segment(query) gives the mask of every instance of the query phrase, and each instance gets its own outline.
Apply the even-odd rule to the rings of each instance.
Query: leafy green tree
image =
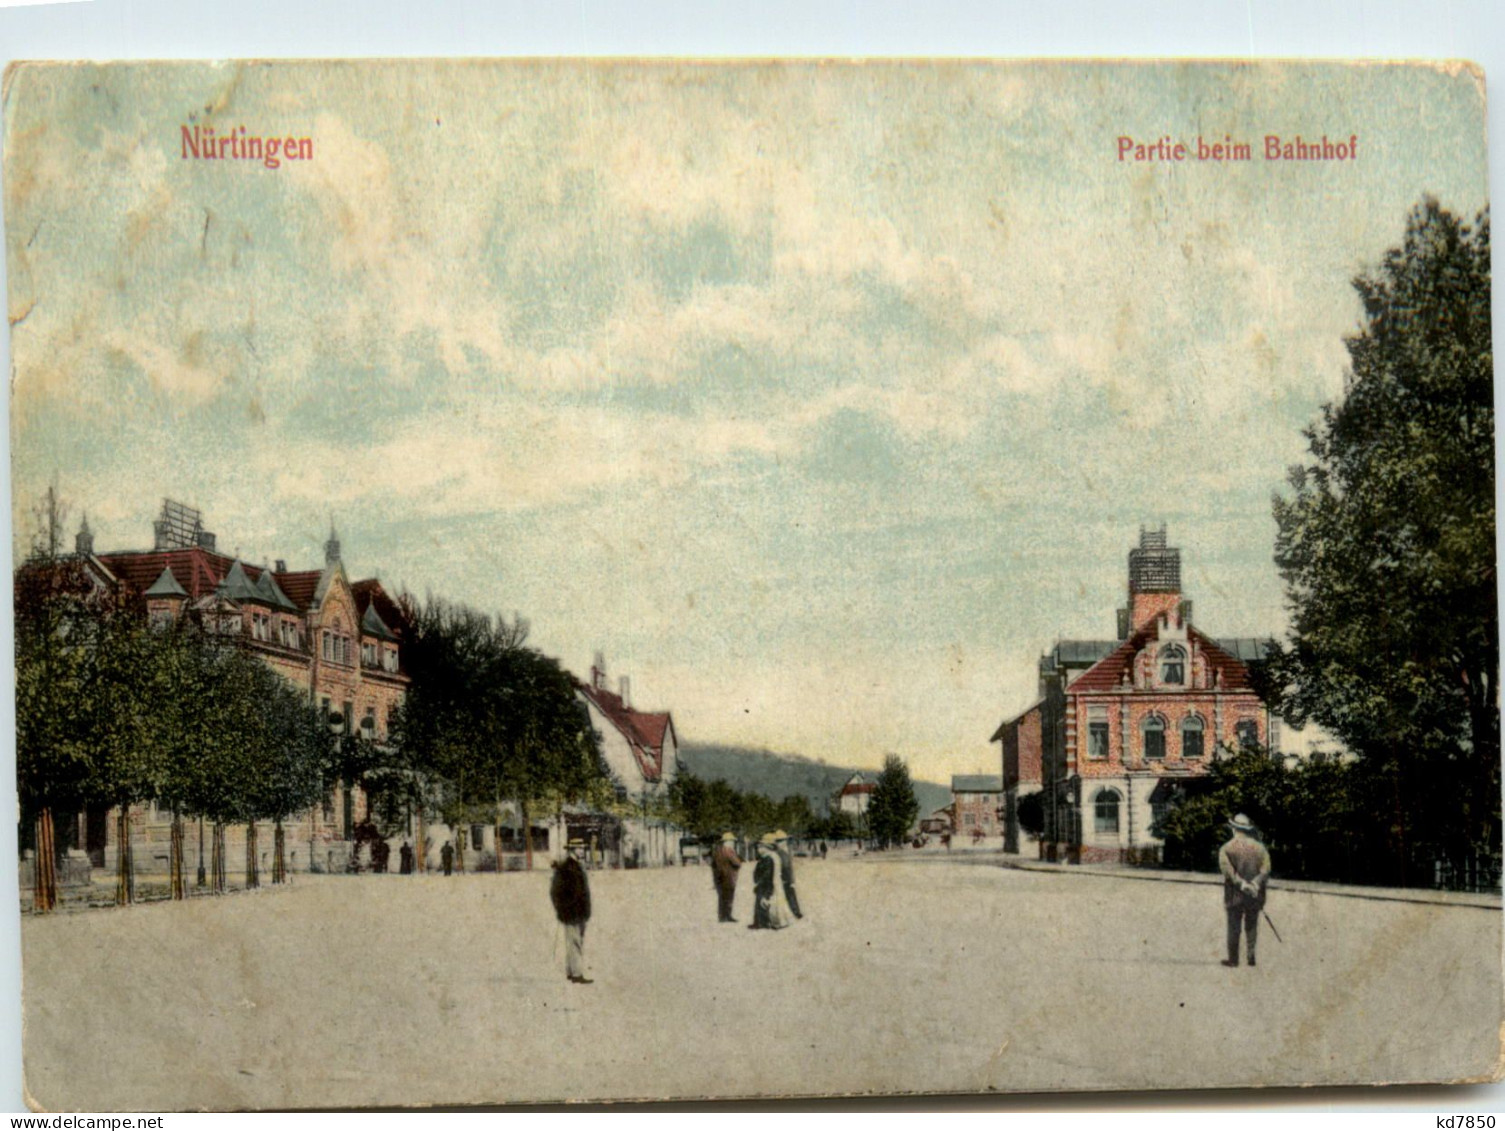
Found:
[[[1487,212],[1468,225],[1427,198],[1410,213],[1402,245],[1389,251],[1378,268],[1353,280],[1364,307],[1364,327],[1346,340],[1352,369],[1345,395],[1306,433],[1312,460],[1291,470],[1289,494],[1275,497],[1276,555],[1292,616],[1291,640],[1257,674],[1262,694],[1297,725],[1314,718],[1365,761],[1366,784],[1385,822],[1403,877],[1408,859],[1500,852],[1499,640],[1495,554],[1493,377],[1490,331],[1490,244]]]
[[[404,596],[403,604],[409,629],[406,644],[411,686],[394,720],[392,739],[406,772],[414,778],[434,781],[443,817],[450,825],[500,818],[504,801],[517,803],[525,831],[525,848],[531,864],[531,808],[538,803],[557,807],[598,792],[604,778],[598,739],[578,698],[572,677],[554,660],[525,646],[527,626],[433,598],[421,603]]]
[[[904,843],[918,816],[919,807],[906,763],[894,753],[886,756],[884,766],[870,796],[867,818],[870,835],[883,847]]]

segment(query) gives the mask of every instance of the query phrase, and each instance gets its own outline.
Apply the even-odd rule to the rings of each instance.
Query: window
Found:
[[[345,733],[352,733],[354,725],[353,716],[353,703],[346,700],[343,704],[343,725]]]
[[[1175,644],[1169,644],[1160,652],[1161,674],[1161,680],[1162,684],[1181,685],[1185,683],[1185,668],[1186,650],[1179,645]]]
[[[1119,831],[1119,818],[1120,796],[1116,790],[1102,789],[1094,797],[1094,830],[1095,834],[1116,836]]]
[[[1148,760],[1159,760],[1165,757],[1165,721],[1157,715],[1150,715],[1142,723],[1144,757]]]
[[[1193,760],[1202,758],[1204,751],[1204,724],[1200,717],[1191,714],[1181,723],[1182,745],[1182,759]]]
[[[1242,719],[1235,724],[1235,733],[1239,748],[1241,752],[1252,750],[1258,745],[1258,727],[1254,719]]]
[[[970,828],[975,824],[975,819],[974,814],[968,812],[963,814],[963,827]]]
[[[399,667],[398,660],[398,652],[396,647],[384,649],[383,665],[385,669],[390,672],[397,672]]]
[[[1095,760],[1103,760],[1109,758],[1109,731],[1108,708],[1104,706],[1088,706],[1088,757]]]
[[[327,661],[331,661],[333,657],[332,634],[326,631],[322,633],[322,658]]]
[[[362,666],[370,668],[376,666],[376,660],[377,646],[373,643],[367,641],[363,641],[361,647],[361,660]]]
[[[361,723],[361,729],[364,737],[375,740],[376,734],[376,718],[375,707],[373,706],[367,708]]]
[[[165,631],[172,626],[174,619],[171,609],[167,608],[156,608],[149,614],[149,623],[152,630],[157,631]]]
[[[479,852],[483,849],[484,837],[484,826],[480,824],[473,824],[471,827],[471,846],[474,850]]]

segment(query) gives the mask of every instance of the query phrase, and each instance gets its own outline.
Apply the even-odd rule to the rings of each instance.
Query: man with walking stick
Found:
[[[580,839],[571,839],[567,846],[568,857],[557,865],[551,884],[551,899],[558,919],[564,926],[568,981],[577,984],[591,984],[592,980],[586,976],[583,949],[585,929],[591,913],[589,883],[580,857],[585,845]]]
[[[1228,967],[1238,967],[1240,931],[1247,937],[1247,962],[1250,967],[1256,966],[1256,947],[1259,918],[1264,906],[1271,865],[1270,853],[1254,836],[1254,827],[1247,816],[1240,813],[1228,823],[1234,834],[1219,850],[1219,867],[1224,879],[1224,904],[1227,922],[1227,958],[1222,964]]]

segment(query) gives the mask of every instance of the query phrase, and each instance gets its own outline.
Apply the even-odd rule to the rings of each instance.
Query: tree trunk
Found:
[[[454,862],[454,869],[456,873],[463,874],[465,870],[464,861],[464,844],[467,833],[463,825],[453,830]]]
[[[274,828],[274,850],[272,884],[281,884],[287,881],[285,854],[285,833],[280,817],[276,822]]]
[[[52,912],[57,906],[57,884],[53,818],[50,807],[43,807],[35,819],[34,886],[34,910],[39,913]]]
[[[134,897],[134,886],[133,865],[130,838],[130,820],[129,805],[121,804],[117,811],[117,870],[116,905],[121,906],[130,904]]]
[[[533,868],[533,849],[531,831],[531,821],[528,801],[524,799],[519,802],[523,829],[525,856],[525,870],[531,872]]]
[[[213,891],[219,894],[224,894],[227,887],[227,865],[226,858],[225,825],[215,821],[212,832],[211,865]]]
[[[422,874],[425,870],[425,865],[427,845],[422,804],[421,801],[416,810],[416,833],[414,863],[414,874]]]
[[[259,874],[257,850],[258,844],[257,827],[255,821],[247,823],[245,885],[248,890],[259,888]]]
[[[171,899],[182,900],[186,898],[184,871],[184,851],[183,847],[184,835],[183,825],[180,814],[175,810],[172,817],[170,849],[170,871]]]

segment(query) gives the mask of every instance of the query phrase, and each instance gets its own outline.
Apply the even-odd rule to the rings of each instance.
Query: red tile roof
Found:
[[[105,553],[97,555],[115,575],[136,591],[144,591],[159,577],[163,568],[168,568],[193,601],[211,593],[230,571],[235,559],[200,548],[195,548],[166,551],[136,551]],[[284,594],[302,611],[310,606],[323,570],[272,573]],[[262,572],[261,567],[241,562],[247,577],[254,582]],[[395,627],[386,612],[386,605],[395,606],[383,595],[377,609],[389,625]],[[366,586],[367,603],[373,590],[380,590],[379,582],[372,580],[356,584]]]
[[[1123,685],[1125,672],[1132,679],[1131,665],[1135,656],[1155,635],[1153,625],[1149,625],[1133,635],[1069,685],[1067,693],[1087,691],[1112,691]],[[1218,689],[1222,691],[1251,691],[1246,664],[1218,646],[1213,640],[1194,628],[1188,627],[1188,635],[1209,665],[1210,672],[1219,674],[1221,679]]]
[[[577,681],[580,692],[593,702],[627,739],[646,781],[656,782],[662,779],[664,755],[663,746],[667,732],[672,724],[669,712],[641,712],[624,705],[620,696],[604,689],[599,689]]]

